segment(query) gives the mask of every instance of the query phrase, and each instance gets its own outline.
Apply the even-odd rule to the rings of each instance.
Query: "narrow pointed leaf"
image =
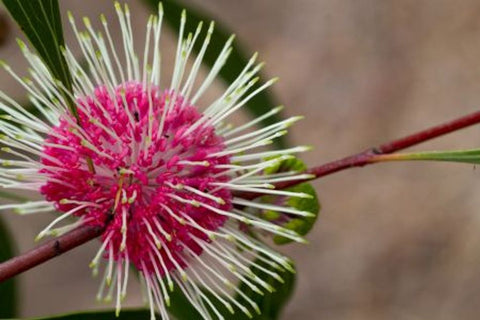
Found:
[[[71,80],[71,76],[65,60],[59,47],[64,46],[63,32],[60,14],[58,0],[2,0],[5,6],[36,50],[47,65],[54,76],[63,83],[68,90],[72,88]]]
[[[440,161],[455,162],[475,164],[480,164],[480,149],[472,149],[468,150],[444,151],[418,152],[420,153],[405,153],[384,155],[380,155],[372,160],[375,162],[388,161],[410,161],[414,160],[427,161]]]
[[[150,311],[146,310],[128,310],[123,309],[118,317],[115,316],[115,310],[103,311],[94,311],[74,313],[62,315],[58,315],[46,317],[34,318],[30,318],[27,320],[109,320],[113,319],[122,320],[135,320],[150,319]],[[157,318],[161,318],[158,315]]]
[[[187,10],[187,18],[185,30],[195,30],[199,22],[203,21],[206,23],[214,19],[197,9],[177,0],[162,0],[165,13],[164,18],[169,27],[177,33],[179,32],[180,20],[181,13],[183,9]],[[226,64],[218,75],[228,84],[232,83],[240,73],[250,58],[246,55],[242,45],[237,38],[233,45],[233,50]],[[215,31],[212,35],[210,45],[203,59],[203,63],[211,69],[218,55],[228,38],[233,34],[227,28],[216,20],[215,25]],[[246,108],[254,118],[262,115],[274,108],[275,104],[275,99],[269,91],[262,91],[246,104]],[[270,117],[260,123],[265,126],[280,121],[281,117],[277,114]],[[159,0],[144,0],[153,10],[157,10]],[[283,147],[287,144],[284,136],[274,140],[278,147]],[[194,49],[197,54],[200,49],[201,44],[199,41]],[[253,90],[259,86],[254,86]]]
[[[10,279],[0,284],[0,319],[11,318],[16,316],[17,306],[17,296],[16,279]],[[11,258],[14,256],[13,242],[7,227],[4,223],[0,217],[0,263]]]

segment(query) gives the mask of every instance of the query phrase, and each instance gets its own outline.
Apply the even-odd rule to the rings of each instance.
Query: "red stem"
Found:
[[[279,189],[287,188],[303,182],[315,179],[346,169],[354,167],[360,167],[377,162],[373,160],[379,155],[392,153],[418,144],[449,133],[462,129],[475,124],[480,123],[480,110],[449,122],[432,127],[384,144],[377,147],[371,148],[359,153],[312,168],[308,169],[305,173],[309,173],[315,176],[309,179],[294,180],[276,184],[275,187]],[[245,193],[241,195],[251,199],[256,198],[260,194],[250,193]]]
[[[372,161],[380,154],[387,154],[395,152],[460,129],[476,124],[480,122],[480,111],[479,111],[431,128],[382,145],[376,148],[372,148],[351,156],[308,169],[307,172],[313,174],[314,178],[293,181],[277,184],[275,188],[282,189],[306,181],[318,178],[346,169],[354,167],[360,167],[376,162]],[[10,278],[20,273],[36,266],[97,237],[103,232],[102,228],[96,227],[82,226],[62,236],[48,242],[35,248],[30,251],[0,264],[0,282]],[[251,199],[260,195],[253,193],[246,193],[241,195]]]
[[[0,282],[17,275],[57,256],[91,240],[99,236],[103,232],[103,228],[87,226],[82,226],[64,235],[49,241],[23,254],[0,264]]]

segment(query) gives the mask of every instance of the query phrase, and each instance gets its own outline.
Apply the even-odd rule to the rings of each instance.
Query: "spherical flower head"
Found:
[[[108,242],[108,249],[116,261],[129,258],[136,268],[150,274],[155,272],[154,264],[157,258],[154,254],[157,250],[166,264],[166,270],[158,270],[162,276],[176,267],[170,260],[167,251],[183,269],[187,264],[178,256],[187,248],[198,254],[203,250],[195,241],[210,241],[209,233],[224,225],[226,217],[211,211],[207,206],[223,210],[232,210],[232,194],[228,189],[215,187],[219,183],[227,183],[230,179],[218,165],[230,164],[229,156],[225,155],[224,139],[216,134],[213,125],[194,126],[202,118],[196,107],[186,104],[185,100],[174,92],[166,91],[162,94],[155,86],[146,87],[141,83],[132,81],[118,86],[110,93],[105,86],[95,88],[93,96],[77,100],[79,121],[67,114],[48,135],[41,161],[47,168],[39,170],[50,178],[40,189],[46,200],[55,203],[57,210],[77,216],[86,224],[102,226],[107,225],[102,239]],[[95,168],[94,172],[86,170],[88,166],[85,159],[91,159]]]
[[[262,148],[286,133],[286,128],[300,118],[293,117],[256,130],[257,123],[279,112],[281,108],[275,108],[262,116],[237,127],[228,124],[228,117],[243,107],[251,98],[274,83],[275,79],[255,87],[262,64],[255,65],[256,55],[252,57],[243,70],[221,96],[206,107],[198,103],[230,55],[233,36],[227,41],[208,75],[200,82],[198,72],[213,31],[213,22],[209,27],[193,64],[187,64],[194,46],[201,36],[202,24],[184,39],[186,15],[182,14],[179,39],[172,78],[168,86],[160,87],[160,40],[163,12],[161,4],[157,15],[148,19],[143,62],[139,59],[133,46],[129,9],[116,3],[123,44],[119,49],[112,39],[106,19],[102,17],[103,33],[97,32],[85,17],[86,32],[79,31],[71,14],[69,18],[88,68],[81,67],[68,46],[63,53],[73,76],[73,91],[68,90],[50,74],[45,64],[21,42],[20,47],[31,66],[29,79],[20,77],[4,64],[4,68],[26,88],[39,116],[29,112],[0,91],[0,107],[7,115],[0,119],[1,139],[10,158],[1,159],[0,184],[3,188],[34,190],[43,195],[44,200],[2,205],[0,209],[14,208],[20,215],[54,210],[60,213],[36,238],[61,235],[83,225],[97,226],[103,229],[100,248],[90,264],[95,275],[103,268],[103,275],[97,299],[115,300],[117,315],[127,291],[130,266],[138,270],[149,301],[152,320],[157,312],[163,320],[168,318],[167,310],[172,290],[180,290],[203,318],[222,317],[210,299],[216,299],[232,312],[239,310],[249,316],[260,310],[255,302],[238,289],[229,279],[234,278],[259,294],[274,289],[254,271],[282,280],[279,272],[291,269],[290,260],[275,252],[261,240],[262,235],[272,234],[298,241],[303,239],[293,231],[282,227],[282,223],[295,217],[312,215],[287,205],[285,200],[266,204],[254,196],[307,197],[304,193],[275,190],[274,183],[309,177],[296,171],[269,173],[267,169],[309,148],[299,147],[271,151]],[[276,211],[276,219],[265,219],[261,212]],[[118,49],[123,51],[125,62],[119,59]],[[258,260],[272,268],[267,269],[254,262]],[[243,299],[232,298],[232,290]]]

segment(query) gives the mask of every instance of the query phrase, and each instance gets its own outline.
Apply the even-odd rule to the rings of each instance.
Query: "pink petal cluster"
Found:
[[[113,254],[115,260],[129,258],[136,268],[150,274],[156,271],[150,260],[153,255],[157,265],[166,264],[166,271],[175,268],[171,261],[177,261],[183,268],[186,264],[179,255],[186,247],[198,254],[203,250],[191,236],[210,242],[202,228],[214,232],[227,218],[199,205],[204,204],[224,210],[231,210],[231,192],[225,188],[212,190],[211,183],[225,182],[229,179],[216,165],[229,163],[229,156],[210,156],[225,149],[222,138],[216,135],[213,126],[202,125],[188,131],[201,117],[195,106],[187,105],[184,100],[173,92],[160,92],[156,87],[147,87],[134,81],[118,85],[113,96],[105,86],[96,88],[94,95],[77,101],[80,121],[78,126],[73,116],[65,115],[58,126],[54,127],[46,140],[42,162],[45,166],[42,172],[50,177],[41,190],[47,201],[54,201],[58,210],[64,212],[77,209],[73,214],[88,224],[104,226],[108,222],[102,241],[108,242],[106,256]],[[86,171],[85,159],[93,160],[95,172]],[[192,189],[208,193],[208,198]],[[153,250],[163,246],[167,250]]]

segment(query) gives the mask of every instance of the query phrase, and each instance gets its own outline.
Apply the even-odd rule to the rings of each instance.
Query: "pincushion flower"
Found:
[[[297,216],[309,216],[310,213],[279,203],[263,203],[247,195],[276,195],[284,197],[309,197],[305,194],[272,189],[274,183],[308,177],[298,172],[267,174],[265,169],[309,148],[303,146],[272,151],[261,148],[286,133],[286,128],[300,118],[295,117],[255,130],[255,124],[281,110],[276,108],[256,119],[237,127],[228,124],[228,117],[240,109],[254,96],[274,83],[275,78],[255,89],[256,75],[263,64],[255,64],[256,54],[221,96],[207,106],[198,103],[228,58],[233,37],[227,41],[211,70],[204,79],[199,79],[198,72],[214,28],[213,22],[202,37],[202,24],[184,38],[186,16],[183,12],[173,74],[169,85],[161,85],[160,40],[163,12],[160,4],[157,16],[151,16],[146,27],[146,42],[140,59],[133,46],[133,36],[129,9],[117,3],[116,7],[123,43],[113,42],[106,19],[102,15],[103,33],[93,29],[88,19],[83,19],[87,31],[79,31],[71,14],[69,18],[82,53],[77,60],[68,46],[63,51],[73,77],[73,92],[69,92],[58,80],[54,79],[41,59],[20,41],[20,47],[30,66],[30,78],[19,77],[6,63],[1,64],[27,91],[37,113],[30,113],[4,93],[0,93],[0,109],[5,113],[0,120],[4,156],[1,160],[0,183],[3,188],[38,191],[45,200],[1,205],[1,209],[13,208],[20,214],[53,211],[58,215],[37,237],[58,236],[82,225],[100,226],[104,229],[99,250],[90,264],[95,274],[102,273],[98,299],[116,300],[117,315],[127,291],[130,265],[139,271],[153,319],[157,311],[164,320],[168,318],[166,308],[170,303],[170,291],[179,289],[205,319],[223,318],[211,300],[216,299],[232,312],[236,309],[250,316],[259,309],[255,302],[237,288],[231,279],[237,279],[259,294],[274,288],[251,270],[256,270],[281,281],[280,270],[292,270],[289,260],[266,245],[255,234],[274,234],[302,242],[301,236],[283,227],[277,221],[263,220],[261,210],[273,210],[282,214],[284,220]],[[193,46],[203,38],[201,48],[196,58],[190,58]],[[255,263],[255,258],[273,268],[269,270]],[[231,296],[235,292],[244,299],[240,302]]]

